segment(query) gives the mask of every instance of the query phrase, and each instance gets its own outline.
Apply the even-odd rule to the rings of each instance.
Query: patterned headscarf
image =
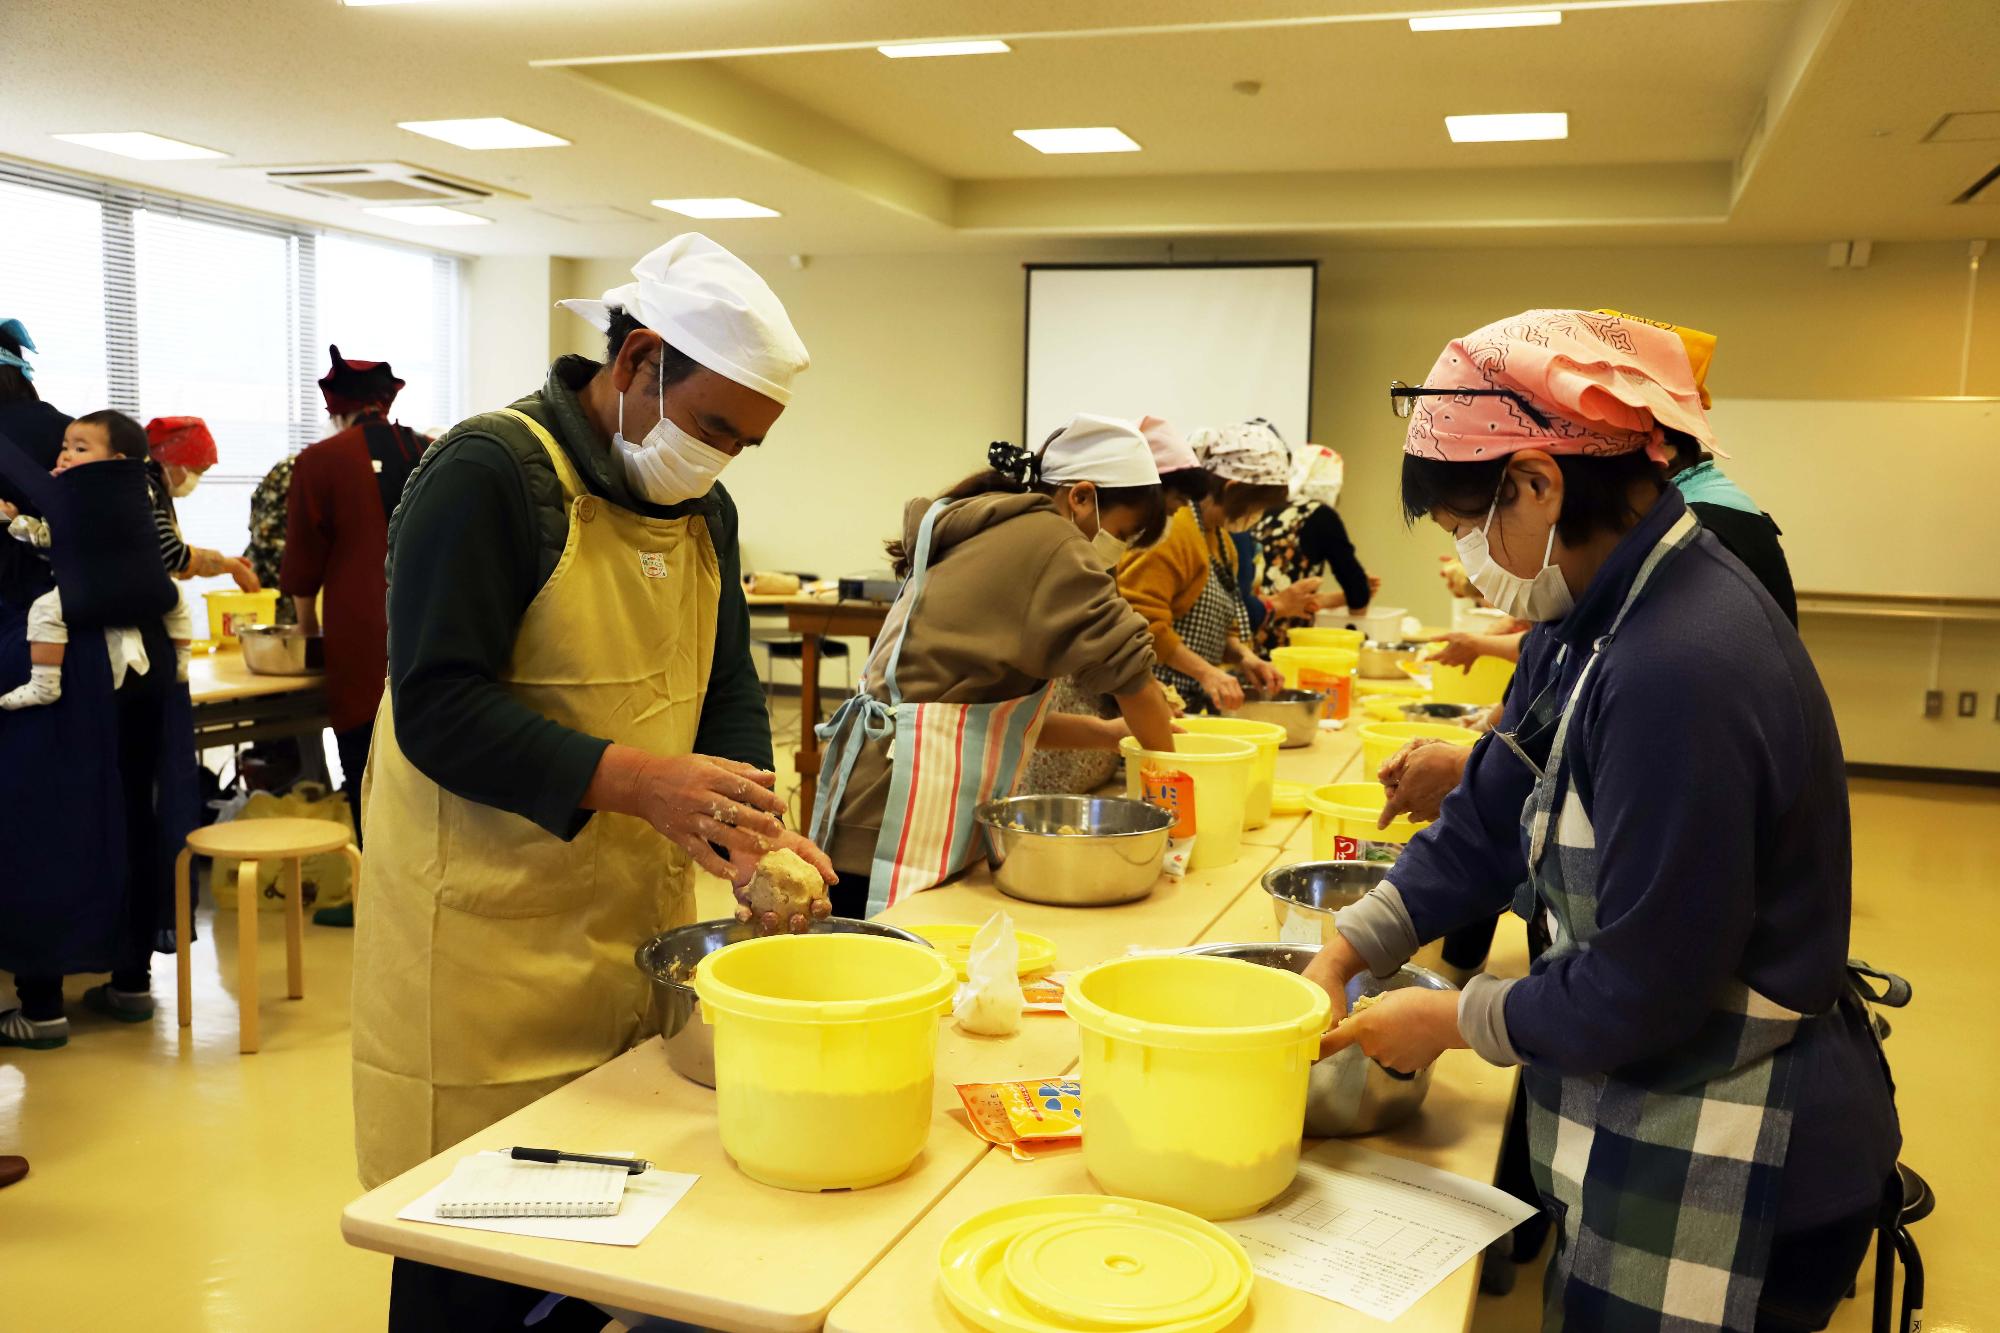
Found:
[[[1267,420],[1258,418],[1237,425],[1196,430],[1188,440],[1202,466],[1216,477],[1245,484],[1289,486],[1291,479],[1291,456],[1288,447]]]
[[[1331,507],[1337,503],[1344,479],[1344,462],[1338,453],[1324,446],[1308,444],[1299,449],[1291,479],[1291,500],[1293,504],[1316,503]]]
[[[1657,461],[1665,461],[1663,426],[1681,430],[1718,455],[1686,351],[1677,335],[1646,322],[1578,310],[1540,308],[1494,323],[1448,343],[1425,380],[1425,387],[1513,391],[1543,414],[1549,426],[1540,426],[1510,396],[1434,396],[1417,398],[1406,437],[1405,453],[1454,462],[1481,461],[1536,447],[1555,455],[1618,454],[1643,449]]]

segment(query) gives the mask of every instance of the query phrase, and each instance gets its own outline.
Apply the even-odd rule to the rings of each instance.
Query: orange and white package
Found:
[[[1056,1078],[1004,1083],[955,1085],[974,1131],[985,1141],[1008,1148],[1016,1160],[1026,1161],[1049,1151],[1080,1144],[1082,1136],[1081,1084],[1075,1079]]]
[[[1023,1013],[1065,1013],[1063,998],[1068,972],[1056,972],[1021,980],[1024,1002]]]

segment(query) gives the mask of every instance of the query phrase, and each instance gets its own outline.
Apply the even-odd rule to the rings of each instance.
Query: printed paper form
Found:
[[[1242,1243],[1256,1273],[1385,1320],[1395,1320],[1453,1271],[1533,1213],[1532,1207],[1489,1185],[1350,1144],[1329,1141],[1302,1158],[1299,1173],[1289,1189],[1257,1216],[1220,1224]]]

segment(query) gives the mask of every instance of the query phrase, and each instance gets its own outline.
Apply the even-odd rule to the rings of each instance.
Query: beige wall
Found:
[[[1433,531],[1406,531],[1395,503],[1401,429],[1386,407],[1389,379],[1419,380],[1448,336],[1532,305],[1613,306],[1707,328],[1721,338],[1711,382],[1724,397],[1840,399],[1958,393],[1967,285],[1963,245],[1878,245],[1866,270],[1828,270],[1819,246],[1289,252],[1322,261],[1314,406],[1315,437],[1346,455],[1348,481],[1341,507],[1366,562],[1385,579],[1383,599],[1437,620],[1446,606],[1432,569],[1447,545]],[[1025,252],[1008,255],[815,258],[801,271],[778,258],[757,263],[789,307],[815,362],[767,447],[732,466],[727,479],[743,510],[745,566],[809,569],[826,575],[875,568],[904,501],[980,466],[988,440],[1013,439],[1020,429]],[[1851,759],[2000,771],[2000,724],[1993,720],[1993,692],[2000,687],[2000,628],[1956,625],[1944,632],[1940,685],[1981,691],[1979,719],[1924,722],[1919,715],[1934,648],[1930,625],[1811,621],[1805,632],[1836,701]],[[2000,395],[2000,297],[1990,292],[1979,313],[1967,393]],[[622,263],[556,261],[557,294],[595,294],[627,277]],[[550,334],[557,350],[587,350],[589,330],[559,314]],[[1895,515],[1855,540],[1893,542],[1897,522],[1922,522],[1922,515]],[[1759,496],[1784,522],[1784,495]]]

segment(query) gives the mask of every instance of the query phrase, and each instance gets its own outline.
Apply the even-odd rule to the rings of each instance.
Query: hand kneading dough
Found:
[[[761,919],[766,912],[775,914],[781,926],[788,926],[793,916],[802,915],[811,921],[814,901],[826,897],[826,885],[820,873],[793,851],[781,848],[768,853],[761,859],[748,887],[748,904],[755,919]]]

